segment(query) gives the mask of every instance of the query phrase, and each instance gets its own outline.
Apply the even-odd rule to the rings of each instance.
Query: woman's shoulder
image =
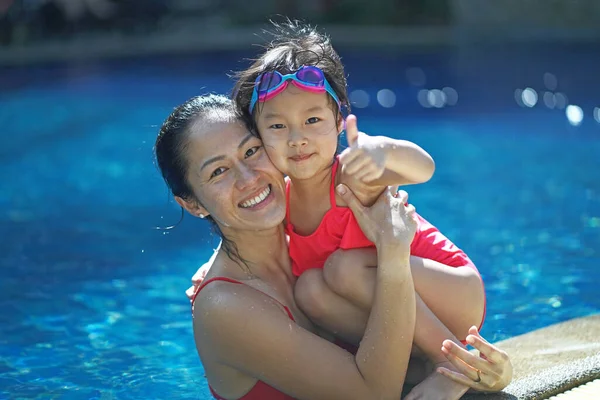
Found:
[[[217,328],[234,323],[239,315],[243,314],[245,305],[249,302],[253,302],[252,293],[248,292],[240,282],[233,279],[222,276],[214,276],[210,272],[205,278],[198,290],[192,304],[192,314],[194,321],[194,326],[202,326],[208,329],[217,323]]]
[[[203,282],[200,286],[193,303],[193,316],[202,319],[207,316],[222,318],[236,317],[236,314],[245,313],[249,310],[253,310],[258,305],[264,310],[265,303],[271,303],[271,297],[267,294],[242,281],[226,276],[213,274],[217,271],[212,271],[205,278]]]
[[[211,357],[224,358],[232,357],[230,351],[233,345],[241,351],[251,345],[268,338],[271,331],[279,329],[283,326],[289,327],[290,321],[289,317],[282,309],[280,304],[266,294],[243,283],[221,277],[208,278],[208,284],[199,292],[192,309],[194,335],[198,349],[202,348],[204,352],[208,350]]]

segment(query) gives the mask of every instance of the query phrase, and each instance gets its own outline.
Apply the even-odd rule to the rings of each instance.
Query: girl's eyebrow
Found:
[[[319,105],[315,106],[313,106],[305,110],[305,114],[306,113],[314,112],[321,111],[326,107]],[[276,118],[281,116],[281,114],[279,113],[273,112],[269,112],[263,115],[264,120],[265,119],[271,119]]]
[[[278,113],[273,112],[269,112],[263,115],[264,120],[265,119],[272,119],[280,116],[280,114]]]
[[[322,106],[318,105],[316,106],[310,107],[310,108],[305,111],[307,112],[314,112],[323,110],[325,108]]]

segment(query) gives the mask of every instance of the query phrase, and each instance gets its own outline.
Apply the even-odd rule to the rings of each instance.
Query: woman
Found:
[[[193,98],[177,108],[162,126],[155,148],[158,165],[177,202],[191,214],[211,221],[223,239],[210,270],[195,296],[193,311],[196,344],[214,398],[243,399],[400,398],[412,345],[415,315],[415,297],[409,262],[409,246],[415,231],[414,208],[403,206],[408,198],[403,191],[397,200],[387,190],[370,209],[363,207],[345,187],[339,186],[339,192],[355,214],[365,234],[376,244],[379,262],[375,300],[364,337],[355,356],[319,336],[311,323],[299,310],[294,301],[293,290],[295,279],[292,275],[282,223],[285,213],[284,183],[282,175],[270,162],[259,139],[249,133],[237,119],[229,100],[219,95]],[[477,367],[481,385],[489,370]],[[450,345],[451,355],[457,350]],[[395,290],[386,290],[392,284]]]

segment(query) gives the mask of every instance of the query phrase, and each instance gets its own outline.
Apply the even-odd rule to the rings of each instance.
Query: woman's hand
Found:
[[[386,188],[376,201],[371,207],[364,207],[345,185],[340,184],[337,188],[339,194],[352,211],[358,223],[366,237],[378,246],[399,245],[408,249],[415,235],[417,223],[414,216],[415,212],[415,208],[411,205],[407,205],[408,195],[405,191],[396,191],[390,187]]]
[[[491,392],[499,391],[505,388],[512,380],[512,376],[513,368],[507,353],[499,349],[495,346],[489,343],[482,337],[479,334],[476,327],[471,327],[466,339],[468,344],[479,350],[480,356],[473,354],[449,340],[443,342],[442,351],[459,372],[453,371],[444,367],[438,368],[438,372],[451,379],[456,382],[466,385],[478,391]]]
[[[192,280],[192,285],[186,291],[186,295],[189,299],[191,301],[197,289],[203,281],[210,268],[212,265],[212,260],[201,266],[193,276],[191,280]]]

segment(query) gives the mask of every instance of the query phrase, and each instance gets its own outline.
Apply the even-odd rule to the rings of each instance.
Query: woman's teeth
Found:
[[[260,203],[270,194],[271,190],[270,184],[265,190],[255,197],[240,204],[241,208],[248,208],[256,205]]]

